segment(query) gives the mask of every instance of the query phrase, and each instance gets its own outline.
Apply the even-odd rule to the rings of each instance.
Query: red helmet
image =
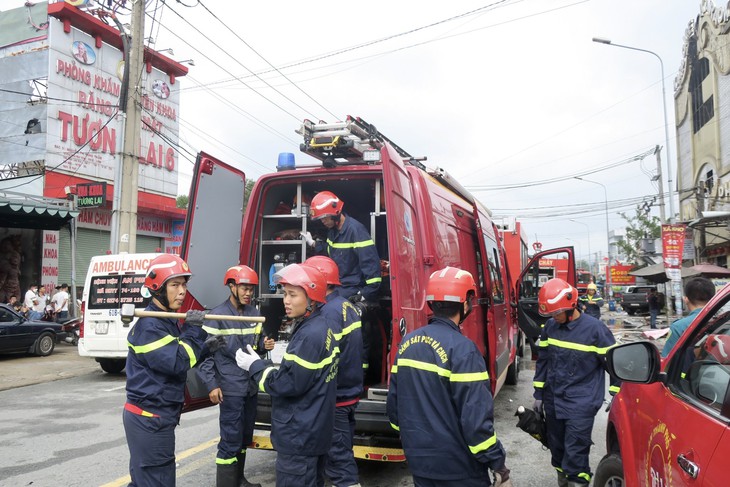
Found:
[[[564,280],[558,278],[554,278],[549,280],[541,287],[538,295],[539,311],[540,315],[545,316],[551,316],[562,311],[569,311],[576,308],[578,297],[578,291],[572,286]]]
[[[312,198],[310,206],[310,216],[312,220],[318,220],[326,216],[336,216],[341,214],[344,204],[334,193],[327,191],[322,191]]]
[[[314,267],[320,271],[325,277],[327,285],[334,285],[338,286],[341,285],[339,278],[339,271],[336,262],[330,258],[325,256],[314,256],[305,260],[304,264]]]
[[[316,268],[312,266],[303,264],[291,264],[282,269],[274,275],[274,284],[288,284],[294,286],[302,287],[305,291],[310,300],[322,303],[326,303],[326,280],[324,274]]]
[[[238,265],[229,268],[226,272],[224,279],[224,285],[227,285],[231,280],[235,284],[243,284],[258,285],[259,282],[258,277],[255,271],[249,267],[244,265]]]
[[[144,286],[153,292],[160,290],[169,279],[176,277],[184,277],[188,278],[192,275],[186,262],[178,256],[174,254],[163,254],[153,259],[150,263],[145,277]]]
[[[467,301],[469,293],[476,294],[476,285],[472,275],[470,272],[453,267],[447,267],[432,273],[427,284],[426,291],[426,301],[446,301],[462,303]]]

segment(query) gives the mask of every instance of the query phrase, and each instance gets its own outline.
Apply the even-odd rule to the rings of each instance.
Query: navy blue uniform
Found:
[[[592,476],[589,464],[592,428],[595,416],[604,401],[606,368],[605,357],[607,350],[615,344],[615,339],[604,323],[586,314],[580,314],[579,318],[561,325],[551,318],[546,323],[541,334],[538,346],[538,357],[534,379],[534,397],[543,401],[546,416],[548,440],[552,455],[552,465],[567,476],[569,481],[588,484]],[[612,382],[609,390],[613,393],[618,392],[618,382]]]
[[[341,286],[336,289],[337,294],[345,298],[361,292],[366,301],[377,302],[379,288],[382,281],[381,277],[380,260],[374,242],[366,229],[360,222],[345,214],[345,219],[340,231],[335,227],[328,230],[327,243],[318,242],[314,250],[321,254],[326,252],[329,257],[334,260],[338,267]]]
[[[257,407],[257,385],[251,381],[249,373],[238,367],[234,355],[239,348],[245,350],[249,344],[257,351],[263,350],[262,323],[230,321],[214,321],[203,328],[211,335],[224,336],[227,344],[205,360],[199,367],[199,374],[209,392],[219,387],[223,394],[223,400],[220,404],[219,424],[221,437],[215,463],[224,465],[236,463],[240,455],[245,454],[246,448],[252,441]],[[239,316],[259,316],[257,309],[249,305],[244,306],[241,312],[227,298],[223,303],[211,310],[211,314]]]
[[[130,454],[130,466],[131,486],[145,487],[154,485],[175,486],[175,444],[174,429],[178,423],[184,399],[184,391],[188,369],[194,366],[206,350],[204,344],[208,334],[199,327],[178,324],[178,320],[149,317],[144,317],[139,319],[128,335],[129,354],[126,363],[126,380],[127,401],[123,415],[123,421]],[[146,310],[155,311],[164,311],[150,303]]]
[[[600,308],[603,306],[604,302],[603,298],[598,295],[597,293],[592,296],[586,293],[579,298],[580,305],[585,307],[585,313],[597,319],[600,319],[601,312]]]
[[[353,305],[343,297],[332,293],[327,296],[327,302],[322,308],[322,314],[340,327],[335,333],[339,344],[339,352],[334,433],[326,464],[325,472],[335,487],[359,484],[358,471],[353,452],[353,440],[355,425],[355,410],[363,389],[363,364],[365,360],[360,316]]]
[[[250,370],[251,377],[258,383],[259,390],[268,393],[272,399],[271,441],[278,454],[276,465],[277,487],[312,487],[324,485],[324,464],[332,439],[335,407],[338,348],[336,333],[339,325],[326,318],[319,308],[295,326],[281,364],[278,368],[259,360],[252,364]]]
[[[417,486],[420,478],[439,481],[438,485],[491,485],[488,469],[499,470],[504,469],[506,453],[493,429],[493,400],[484,359],[474,343],[462,335],[455,323],[445,318],[433,318],[428,325],[406,335],[399,346],[397,358],[392,368],[387,404],[387,411],[392,426],[399,431],[408,463]]]

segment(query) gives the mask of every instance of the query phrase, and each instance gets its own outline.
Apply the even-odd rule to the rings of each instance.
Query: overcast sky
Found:
[[[181,80],[181,143],[191,153],[203,150],[246,171],[253,179],[275,169],[279,152],[295,152],[298,163],[312,162],[297,150],[301,139],[294,133],[303,119],[334,121],[350,115],[363,117],[411,154],[428,157],[427,165],[443,167],[468,187],[497,215],[534,215],[523,219],[531,243],[537,239],[546,247],[574,244],[581,257],[607,249],[603,189],[596,184],[570,179],[558,183],[533,185],[546,179],[567,178],[606,166],[615,166],[585,177],[603,183],[608,190],[610,229],[626,226],[618,211],[634,212],[632,205],[619,202],[656,194],[656,159],[652,153],[640,161],[620,163],[665,144],[661,75],[658,59],[649,54],[591,42],[595,35],[623,44],[656,52],[664,61],[672,166],[676,172],[673,92],[688,23],[699,14],[700,0],[527,0],[438,2],[434,1],[306,2],[238,2],[217,0],[170,1],[148,0],[146,29],[154,39],[156,49],[173,48],[175,60],[194,59],[189,75]],[[181,153],[179,194],[187,193],[192,156]],[[593,212],[570,216],[564,209],[594,208]],[[509,184],[523,187],[494,189]]]

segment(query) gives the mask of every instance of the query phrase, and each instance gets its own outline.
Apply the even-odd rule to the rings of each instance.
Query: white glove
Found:
[[[239,367],[248,372],[254,362],[261,359],[258,355],[254,350],[250,344],[248,344],[246,352],[239,348],[236,353],[236,362]]]
[[[511,478],[507,478],[507,480],[502,481],[502,477],[501,474],[495,472],[494,477],[494,481],[492,485],[492,487],[513,487],[513,485],[511,481]]]
[[[310,232],[303,232],[303,231],[299,233],[306,242],[308,246],[312,247],[315,245],[315,241],[312,236]]]

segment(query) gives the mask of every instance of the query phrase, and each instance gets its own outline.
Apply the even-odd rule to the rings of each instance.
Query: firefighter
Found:
[[[309,246],[314,248],[317,254],[327,254],[338,266],[341,285],[337,290],[338,294],[354,302],[361,300],[370,303],[377,302],[381,280],[380,260],[374,242],[365,227],[358,221],[342,212],[344,204],[333,192],[323,190],[312,198],[310,209],[311,220],[319,220],[328,230],[326,243],[314,240],[310,232],[302,232],[303,237]]]
[[[472,310],[472,302],[476,294],[476,286],[471,273],[452,267],[447,267],[431,274],[426,289],[426,300],[433,314],[427,325],[403,336],[392,370],[387,402],[387,413],[393,428],[399,431],[405,453],[416,487],[457,486],[491,486],[489,470],[494,471],[494,486],[512,486],[505,463],[506,453],[493,428],[493,400],[484,358],[475,344],[461,333],[460,325]]]
[[[324,315],[321,309],[326,300],[326,279],[318,269],[304,264],[291,264],[274,275],[274,283],[283,286],[283,303],[286,316],[294,321],[290,340],[279,368],[262,361],[250,345],[235,352],[238,366],[249,372],[261,391],[268,393],[272,400],[271,425],[271,441],[277,451],[276,470],[276,487],[322,487],[324,483],[324,466],[332,440],[335,411],[338,345],[335,333],[339,326]]]
[[[597,287],[595,283],[589,283],[586,288],[586,294],[579,297],[581,308],[586,314],[600,320],[601,308],[603,305],[603,299],[597,292]]]
[[[123,413],[123,422],[130,455],[130,486],[175,485],[175,443],[174,430],[179,421],[183,402],[187,371],[191,368],[209,351],[215,351],[221,343],[217,338],[209,339],[207,333],[202,329],[205,311],[187,311],[185,322],[180,326],[175,319],[152,317],[141,317],[128,334],[128,345],[129,351],[126,363],[126,383],[127,399]],[[176,312],[181,308],[186,294],[188,279],[192,276],[187,263],[174,254],[163,254],[150,261],[144,282],[143,292],[149,292],[152,298],[146,310],[160,312]]]
[[[207,358],[199,367],[200,376],[207,388],[211,402],[220,405],[220,438],[216,460],[216,483],[217,487],[252,487],[261,487],[260,484],[249,483],[244,474],[246,447],[252,442],[257,404],[257,386],[250,381],[248,373],[237,366],[235,358],[235,351],[249,344],[261,354],[274,348],[274,340],[262,335],[262,323],[231,321],[214,321],[203,329],[211,335],[225,337],[226,346]],[[229,289],[229,295],[223,303],[211,310],[211,314],[238,316],[258,316],[258,311],[252,304],[255,287],[259,283],[257,273],[248,266],[238,265],[227,269],[224,278],[224,285]]]
[[[365,361],[360,316],[352,303],[336,293],[336,288],[340,285],[337,266],[333,260],[324,256],[315,256],[308,259],[303,263],[317,268],[325,277],[327,288],[326,296],[327,302],[322,308],[322,313],[326,316],[331,316],[333,323],[340,325],[336,334],[339,344],[339,353],[335,418],[333,439],[326,462],[325,473],[335,487],[350,487],[359,486],[358,471],[353,452],[353,439],[355,427],[355,412],[363,387],[363,365]]]
[[[552,466],[557,470],[559,487],[576,487],[589,484],[592,476],[589,464],[591,437],[595,416],[604,401],[606,364],[605,359],[606,353],[615,343],[615,339],[603,322],[585,313],[580,313],[577,307],[578,291],[562,279],[552,278],[544,284],[538,293],[539,313],[549,318],[544,326],[539,339],[534,386],[535,410],[546,415],[547,434]],[[618,383],[613,380],[608,390],[613,396],[618,390]]]

